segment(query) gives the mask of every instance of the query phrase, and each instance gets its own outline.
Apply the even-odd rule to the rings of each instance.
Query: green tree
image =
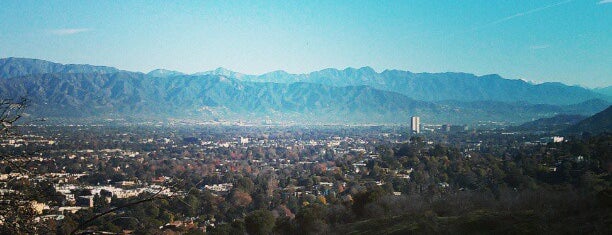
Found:
[[[296,216],[296,220],[298,227],[299,231],[304,234],[320,234],[324,232],[327,227],[325,220],[325,211],[326,211],[324,207],[318,204],[313,204],[306,207],[301,208]]]
[[[275,219],[273,215],[270,211],[266,210],[255,210],[245,217],[245,224],[247,232],[252,235],[261,235],[270,234],[273,230],[275,223]]]

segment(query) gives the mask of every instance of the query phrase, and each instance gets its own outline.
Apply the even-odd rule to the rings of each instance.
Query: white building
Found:
[[[411,121],[411,131],[414,133],[420,133],[420,118],[417,116],[412,116]]]
[[[553,136],[549,137],[545,137],[540,139],[540,142],[545,143],[558,143],[563,142],[564,138],[565,137],[557,136]]]

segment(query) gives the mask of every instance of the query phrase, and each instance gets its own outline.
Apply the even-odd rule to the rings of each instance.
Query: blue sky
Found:
[[[249,74],[259,74],[276,70],[283,70],[293,73],[303,73],[331,67],[338,68],[372,66],[375,70],[398,69],[419,72],[467,72],[481,75],[494,73],[510,78],[539,82],[556,81],[588,87],[612,86],[612,0],[555,0],[520,1],[516,0],[446,1],[181,1],[18,1],[0,0],[0,57],[23,57],[44,59],[62,63],[82,63],[111,66],[126,70],[147,72],[157,67],[191,73],[222,67]]]

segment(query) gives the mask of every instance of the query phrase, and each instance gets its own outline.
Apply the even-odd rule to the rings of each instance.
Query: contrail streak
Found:
[[[522,12],[496,20],[481,26],[473,28],[467,32],[472,32],[476,31],[496,25],[510,20],[528,15],[542,11],[551,8],[565,4],[566,4],[575,0],[565,0],[567,1],[563,1],[552,4]]]

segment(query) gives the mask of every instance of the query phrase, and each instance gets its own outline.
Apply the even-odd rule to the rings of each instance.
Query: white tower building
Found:
[[[417,116],[412,116],[411,119],[411,131],[414,133],[420,133],[420,118]]]

